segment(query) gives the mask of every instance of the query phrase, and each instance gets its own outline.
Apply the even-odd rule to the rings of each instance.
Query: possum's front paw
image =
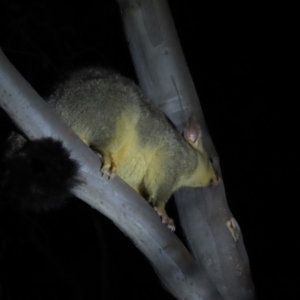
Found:
[[[175,227],[174,220],[167,215],[165,209],[161,207],[154,207],[155,210],[162,219],[162,223],[167,225],[167,226],[171,231],[175,231]]]
[[[162,217],[162,223],[167,225],[167,226],[171,231],[175,231],[176,227],[175,226],[174,220],[172,218],[166,217],[168,218]]]

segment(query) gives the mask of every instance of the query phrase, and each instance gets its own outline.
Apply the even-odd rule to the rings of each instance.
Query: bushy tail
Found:
[[[43,212],[56,210],[64,206],[72,195],[72,189],[80,183],[78,176],[79,166],[77,162],[70,158],[70,154],[63,146],[61,142],[50,138],[45,138],[30,142],[27,142],[22,149],[2,161],[0,167],[0,202],[22,209],[37,212]]]

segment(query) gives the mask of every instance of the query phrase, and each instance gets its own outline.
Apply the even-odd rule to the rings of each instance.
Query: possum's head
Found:
[[[212,164],[211,160],[205,151],[203,147],[201,129],[198,123],[191,119],[184,131],[184,137],[189,144],[197,151],[197,167],[191,177],[189,181],[190,186],[199,187],[205,187],[217,185],[220,181],[220,177],[217,174]]]
[[[195,187],[203,187],[214,186],[220,183],[220,178],[217,174],[213,166],[211,161],[205,153],[199,153],[198,160],[198,165],[192,177],[193,182]]]

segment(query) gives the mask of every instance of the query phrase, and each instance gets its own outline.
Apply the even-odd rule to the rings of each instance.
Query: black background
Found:
[[[294,296],[300,278],[299,271],[297,240],[294,235],[297,218],[295,213],[299,196],[296,192],[299,163],[299,148],[297,141],[299,123],[296,107],[297,97],[291,98],[287,96],[288,90],[283,84],[288,74],[282,71],[286,61],[282,12],[252,6],[210,6],[194,0],[171,0],[170,5],[183,49],[195,84],[212,138],[219,154],[229,205],[242,230],[251,265],[253,277],[259,299],[299,299]],[[35,215],[0,207],[0,299],[119,299],[124,296],[133,299],[173,299],[164,290],[148,262],[122,233],[108,220],[75,198],[66,209],[51,214]],[[77,2],[34,0],[27,3],[20,0],[1,1],[0,46],[9,59],[41,96],[47,94],[52,84],[60,80],[64,72],[85,65],[101,64],[113,68],[134,79],[135,75],[131,60],[123,34],[120,14],[116,2],[108,0]],[[11,125],[1,112],[0,121],[2,143],[8,133]]]

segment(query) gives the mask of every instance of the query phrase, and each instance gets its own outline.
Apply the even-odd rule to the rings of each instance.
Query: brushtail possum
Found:
[[[103,162],[101,171],[108,176],[118,175],[120,177],[152,204],[162,220],[170,229],[175,230],[174,222],[166,213],[165,206],[172,193],[183,186],[196,187],[207,187],[218,183],[219,179],[204,149],[202,144],[200,127],[196,124],[190,124],[185,128],[183,136],[174,129],[165,116],[153,103],[146,98],[136,84],[114,72],[103,69],[88,68],[72,74],[70,78],[57,88],[47,101],[60,115],[64,122],[90,147],[101,154]]]

